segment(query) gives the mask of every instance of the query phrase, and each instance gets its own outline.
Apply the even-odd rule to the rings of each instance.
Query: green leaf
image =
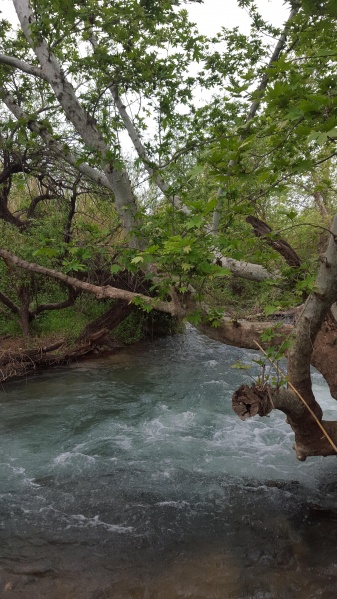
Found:
[[[49,247],[44,247],[46,248],[41,248],[33,252],[33,256],[45,256],[49,258],[51,258],[55,257],[60,253],[59,250],[54,249]]]
[[[201,322],[201,312],[200,310],[196,310],[188,315],[188,321],[192,324],[196,326]]]
[[[337,138],[337,127],[332,128],[330,131],[327,132],[327,136],[330,138],[334,139]]]
[[[242,369],[240,370],[250,369],[251,367],[250,365],[246,365],[240,362],[238,362],[231,365],[231,368],[236,369]]]
[[[185,262],[181,264],[182,270],[186,272],[190,270],[193,266],[190,264]]]
[[[112,266],[111,264],[110,270],[111,274],[116,274],[122,270],[123,270],[121,266],[117,264],[113,264]]]
[[[138,256],[134,257],[131,261],[132,264],[138,264],[144,262],[144,258],[141,256]]]
[[[297,211],[293,209],[289,210],[291,211],[288,211],[285,213],[286,217],[290,219],[290,220],[294,220],[297,216]]]
[[[204,169],[204,165],[199,165],[201,164],[197,165],[194,168],[193,167],[189,173],[189,179],[187,180],[191,180],[197,177]]]

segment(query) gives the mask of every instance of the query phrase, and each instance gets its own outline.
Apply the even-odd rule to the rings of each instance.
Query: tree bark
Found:
[[[10,310],[14,313],[14,314],[19,315],[20,311],[20,309],[18,305],[17,305],[9,298],[3,293],[0,290],[0,301]]]
[[[250,387],[246,385],[242,385],[233,395],[232,402],[233,409],[238,416],[243,420],[258,415],[262,417],[268,415],[273,409],[277,409],[285,413],[287,417],[287,421],[291,426],[295,434],[295,442],[294,449],[298,460],[305,461],[308,456],[320,456],[337,455],[334,448],[305,407],[291,390],[282,388],[278,389],[273,388],[268,385],[262,386],[254,385]],[[321,424],[335,446],[337,444],[337,421],[325,421],[320,418]]]
[[[313,196],[316,204],[320,213],[323,218],[328,220],[330,217],[329,213],[327,209],[322,195],[321,192],[317,190],[313,192]]]
[[[219,322],[217,327],[213,327],[207,323],[207,314],[205,312],[203,322],[197,326],[198,330],[209,337],[215,340],[232,346],[256,350],[257,348],[255,341],[258,341],[261,346],[266,349],[271,345],[269,341],[262,341],[261,337],[266,331],[274,328],[275,334],[273,341],[273,345],[279,345],[294,332],[294,325],[290,324],[284,324],[278,323],[276,328],[274,322],[250,322],[242,319],[237,320],[227,317],[223,317]]]
[[[265,239],[267,243],[281,255],[282,255],[285,260],[289,266],[295,267],[299,267],[302,261],[298,255],[288,242],[279,237],[274,235],[272,229],[265,222],[254,216],[251,215],[246,218],[246,222],[248,222],[253,228],[255,236]]]
[[[81,341],[90,338],[95,333],[100,330],[105,329],[109,332],[118,326],[133,311],[134,307],[133,305],[123,300],[117,300],[105,313],[87,325],[81,334],[78,340]]]
[[[215,262],[225,268],[229,269],[234,276],[260,282],[268,280],[273,280],[275,281],[279,279],[279,275],[277,273],[273,273],[269,272],[266,268],[258,264],[241,261],[236,260],[232,258],[228,258],[224,256],[219,252],[215,252]]]
[[[272,406],[283,411],[287,414],[287,420],[295,434],[295,449],[298,459],[305,460],[308,455],[335,455],[337,452],[324,436],[322,439],[322,432],[310,411],[311,410],[318,420],[322,421],[322,410],[315,398],[312,389],[310,366],[312,362],[323,369],[323,373],[331,384],[332,392],[336,394],[336,387],[335,364],[331,365],[331,357],[336,355],[335,350],[330,355],[330,360],[325,365],[322,350],[323,346],[326,352],[331,352],[331,343],[335,344],[336,338],[336,326],[329,314],[331,307],[337,298],[337,216],[335,216],[327,250],[321,261],[314,291],[310,294],[296,323],[293,342],[288,353],[288,381],[305,400],[307,407],[304,406],[294,392],[287,390],[287,398],[277,390],[268,387],[266,391]],[[254,385],[249,392],[241,387],[233,396],[234,405],[243,407],[242,415],[249,416],[259,412],[256,406],[244,408],[247,403],[245,398],[252,393],[258,403],[260,390],[256,395],[256,389]],[[332,439],[333,443],[337,444],[337,422],[322,423]],[[332,366],[332,373],[328,372]]]
[[[28,337],[30,332],[29,328],[30,314],[29,306],[30,304],[30,292],[29,285],[25,284],[21,284],[19,289],[18,296],[20,300],[19,313],[19,321],[22,332],[24,337]]]

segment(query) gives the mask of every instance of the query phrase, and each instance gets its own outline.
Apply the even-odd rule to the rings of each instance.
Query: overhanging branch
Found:
[[[184,312],[181,306],[178,302],[173,300],[169,302],[164,301],[138,293],[116,288],[109,285],[105,286],[98,286],[82,281],[58,271],[41,266],[37,264],[28,262],[11,253],[4,249],[0,249],[0,257],[18,267],[31,272],[35,272],[53,279],[61,281],[67,285],[92,294],[98,299],[104,299],[108,298],[115,299],[122,299],[126,301],[131,302],[135,300],[160,311],[179,317],[183,316]]]

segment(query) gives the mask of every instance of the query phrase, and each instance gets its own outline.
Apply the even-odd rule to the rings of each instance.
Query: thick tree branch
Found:
[[[337,422],[320,420],[320,424],[324,429],[325,433],[331,438],[332,444],[323,433],[317,422],[311,417],[305,406],[298,398],[292,390],[283,388],[276,389],[268,385],[260,386],[255,384],[250,387],[247,385],[243,385],[233,394],[232,401],[232,407],[236,414],[243,420],[250,418],[257,415],[262,417],[268,415],[273,409],[277,409],[283,412],[287,415],[287,420],[291,425],[295,433],[295,443],[294,448],[298,460],[305,461],[308,456],[322,456],[337,455],[333,445],[337,446]]]
[[[58,196],[55,194],[48,192],[46,192],[46,193],[35,196],[32,200],[28,208],[26,213],[27,219],[32,219],[36,208],[39,203],[43,201],[56,199]]]
[[[11,56],[3,55],[5,54],[0,54],[0,63],[7,65],[20,70],[25,73],[42,79],[46,81],[48,80],[44,75],[41,69],[23,61]]]
[[[337,216],[335,216],[327,250],[321,261],[314,291],[309,296],[297,321],[293,337],[293,342],[288,353],[288,381],[296,391],[304,398],[309,410],[304,406],[294,392],[288,389],[285,395],[278,390],[267,387],[242,387],[233,395],[233,403],[235,411],[246,417],[259,413],[263,415],[270,408],[280,409],[287,414],[287,420],[295,434],[295,449],[298,460],[305,460],[308,455],[335,455],[335,450],[331,443],[323,436],[320,428],[310,412],[311,409],[318,420],[322,421],[322,411],[314,396],[312,389],[310,368],[311,362],[323,367],[323,374],[331,378],[334,385],[333,390],[336,394],[337,379],[334,375],[335,365],[328,361],[324,368],[324,353],[322,358],[321,354],[322,348],[335,355],[334,348],[336,336],[336,327],[334,321],[330,323],[328,318],[331,307],[337,299]],[[335,445],[337,444],[337,422],[322,422],[323,426]],[[331,333],[333,332],[331,349]],[[329,373],[332,368],[333,372]]]
[[[1,194],[0,197],[0,219],[16,227],[20,230],[26,229],[27,227],[27,223],[20,220],[19,218],[12,214],[8,207],[6,199]]]
[[[233,346],[249,349],[256,349],[255,339],[259,341],[263,348],[270,347],[270,342],[263,342],[260,336],[268,330],[271,330],[276,324],[270,321],[260,322],[251,322],[242,319],[238,320],[228,317],[224,317],[217,323],[218,327],[212,327],[207,321],[207,313],[205,311],[203,321],[197,328],[209,337],[220,342]],[[283,323],[281,327],[279,322],[275,331],[274,344],[278,345],[290,336],[294,330],[294,325]]]
[[[115,299],[122,299],[129,302],[137,299],[157,310],[179,317],[183,316],[184,311],[179,303],[175,301],[168,302],[164,301],[138,293],[134,293],[126,290],[120,289],[110,286],[99,286],[88,283],[54,270],[32,263],[25,261],[4,249],[0,249],[0,257],[16,266],[22,268],[31,272],[35,272],[53,279],[61,281],[68,285],[80,290],[91,293],[98,299],[104,299],[108,298]]]
[[[2,184],[6,181],[11,177],[11,175],[22,172],[28,173],[31,172],[31,168],[25,165],[21,162],[15,162],[8,165],[4,168],[0,174],[0,184]]]
[[[31,320],[35,319],[38,315],[44,311],[50,311],[64,309],[70,307],[74,305],[78,294],[74,288],[69,286],[68,291],[68,295],[67,299],[61,302],[58,302],[38,305],[34,310],[30,312],[30,318]]]
[[[310,365],[315,340],[332,305],[337,300],[337,216],[335,216],[327,250],[321,261],[316,281],[315,290],[311,293],[306,302],[296,327],[296,339],[289,355],[288,375],[293,385],[301,392],[304,387],[306,393],[309,387],[311,390]]]
[[[191,215],[191,212],[187,206],[183,204],[183,203],[178,195],[170,193],[170,187],[159,173],[159,166],[150,159],[142,142],[140,136],[128,114],[115,85],[110,85],[110,90],[117,108],[127,131],[140,159],[141,159],[146,170],[159,189],[176,209],[187,215]]]
[[[278,60],[283,49],[284,49],[290,24],[299,11],[299,7],[294,7],[291,11],[285,25],[282,33],[275,48],[264,73],[258,86],[253,93],[253,95],[255,98],[251,105],[248,113],[246,122],[249,123],[249,121],[253,119],[259,107],[265,90],[268,84],[270,77],[270,73],[269,71]]]
[[[117,85],[111,84],[109,88],[116,107],[137,153],[140,159],[142,160],[144,167],[161,192],[166,196],[173,206],[187,215],[191,213],[191,212],[181,201],[180,197],[169,192],[169,187],[159,172],[159,167],[154,161],[150,159],[144,146],[138,131],[128,114],[124,105],[119,95]],[[90,39],[94,52],[98,47],[98,42],[92,31]]]
[[[76,179],[73,185],[71,198],[70,201],[70,208],[69,210],[63,238],[65,243],[69,243],[71,239],[71,232],[72,224],[76,209],[77,191],[77,187],[80,180],[80,174]]]
[[[293,267],[299,267],[301,264],[301,259],[292,247],[284,240],[274,235],[272,229],[263,221],[254,216],[251,215],[246,218],[246,222],[248,222],[253,228],[255,236],[265,239],[268,244],[280,254],[281,254],[289,265]]]
[[[258,264],[251,263],[243,261],[239,261],[232,258],[228,258],[224,256],[219,252],[215,252],[215,262],[225,268],[229,269],[233,275],[239,277],[260,282],[267,280],[275,280],[279,277],[275,273],[271,273],[264,267]]]

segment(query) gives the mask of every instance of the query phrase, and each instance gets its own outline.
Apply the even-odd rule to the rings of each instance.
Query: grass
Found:
[[[77,301],[75,305],[61,310],[46,311],[41,313],[31,324],[30,329],[32,337],[40,337],[52,335],[59,335],[64,337],[69,341],[78,337],[87,324],[99,316],[107,310],[107,301],[98,301],[91,297],[81,296]],[[19,337],[23,335],[17,317],[8,310],[4,308],[0,313],[0,335],[9,335],[12,337]],[[41,299],[41,303],[49,300],[47,299]]]

